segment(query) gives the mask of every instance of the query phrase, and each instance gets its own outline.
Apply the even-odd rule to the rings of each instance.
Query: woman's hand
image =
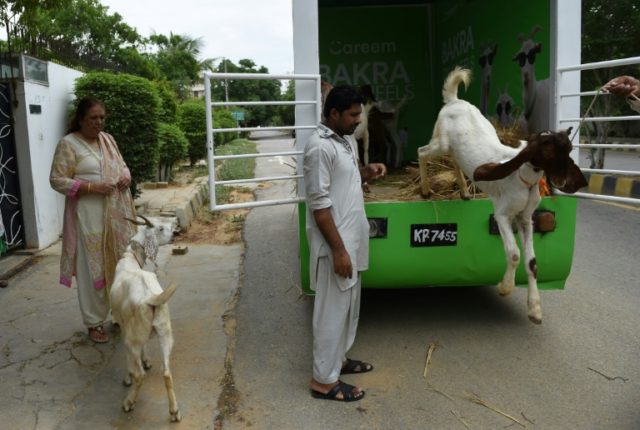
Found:
[[[119,190],[124,190],[128,188],[130,186],[131,182],[131,178],[127,176],[121,176],[116,185]]]
[[[116,185],[105,182],[91,182],[87,192],[97,194],[108,195],[116,190]]]

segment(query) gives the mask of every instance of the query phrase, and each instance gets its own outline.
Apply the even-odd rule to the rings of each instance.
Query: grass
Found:
[[[255,158],[243,158],[239,159],[222,160],[216,161],[217,180],[228,180],[253,178],[256,164]],[[236,139],[218,147],[214,150],[216,155],[235,155],[242,154],[257,153],[257,145],[246,139]],[[185,178],[187,183],[192,183],[194,179],[199,177],[208,176],[208,165],[196,165],[194,166],[184,165],[177,168],[172,176]],[[225,194],[224,190],[220,190],[216,186],[216,193]]]
[[[254,177],[254,173],[256,164],[255,158],[243,158],[216,161],[216,180],[223,180],[245,179]],[[249,154],[257,153],[257,144],[246,139],[236,139],[232,141],[215,148],[215,155],[226,155]],[[196,177],[208,176],[208,166],[184,166],[180,169],[181,173],[187,176],[190,184]],[[216,185],[216,196],[217,204],[222,204],[229,203],[233,191],[239,188],[221,185]],[[215,218],[214,214],[212,214],[207,210],[208,215],[201,214],[202,221],[207,223],[209,216]],[[244,218],[242,216],[240,220],[231,220],[232,224],[236,224]],[[204,206],[208,206],[208,201],[206,201]]]
[[[256,164],[255,158],[242,158],[238,159],[220,160],[216,162],[217,180],[224,180],[245,179],[253,177]],[[252,153],[257,153],[257,144],[246,139],[236,139],[218,147],[215,150],[216,155],[232,155]],[[180,166],[176,171],[173,177],[178,176],[185,178],[187,183],[192,183],[198,177],[208,176],[208,167],[204,165],[187,166]],[[232,188],[220,185],[216,185],[216,194],[218,205],[229,202],[230,195]]]
[[[216,161],[216,169],[218,179],[223,180],[244,179],[253,177],[256,164],[255,158],[244,158],[240,159],[235,159]],[[246,139],[236,139],[216,148],[216,154],[220,155],[253,154],[258,152],[256,144]]]

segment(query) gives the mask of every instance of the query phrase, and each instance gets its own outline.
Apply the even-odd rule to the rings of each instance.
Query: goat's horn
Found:
[[[145,222],[145,225],[148,227],[153,228],[154,226],[152,222],[151,224],[151,221],[142,215],[138,215],[138,217],[142,218]]]
[[[134,224],[139,225],[145,225],[145,223],[143,222],[138,221],[133,219],[131,219],[127,217],[122,217],[126,220]]]

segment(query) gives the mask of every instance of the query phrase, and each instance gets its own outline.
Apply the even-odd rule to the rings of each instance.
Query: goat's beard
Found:
[[[144,246],[144,250],[147,258],[154,262],[155,262],[158,252],[159,248],[157,240],[154,235],[145,239]]]

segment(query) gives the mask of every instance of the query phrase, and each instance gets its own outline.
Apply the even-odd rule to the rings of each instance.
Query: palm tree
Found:
[[[150,37],[150,41],[158,47],[158,51],[153,56],[158,67],[172,85],[180,98],[184,99],[188,97],[190,88],[193,84],[201,79],[200,75],[200,71],[204,69],[213,70],[214,66],[214,59],[209,59],[199,60],[203,43],[202,38],[193,38],[188,35],[181,35],[170,32],[169,37],[155,34]]]

